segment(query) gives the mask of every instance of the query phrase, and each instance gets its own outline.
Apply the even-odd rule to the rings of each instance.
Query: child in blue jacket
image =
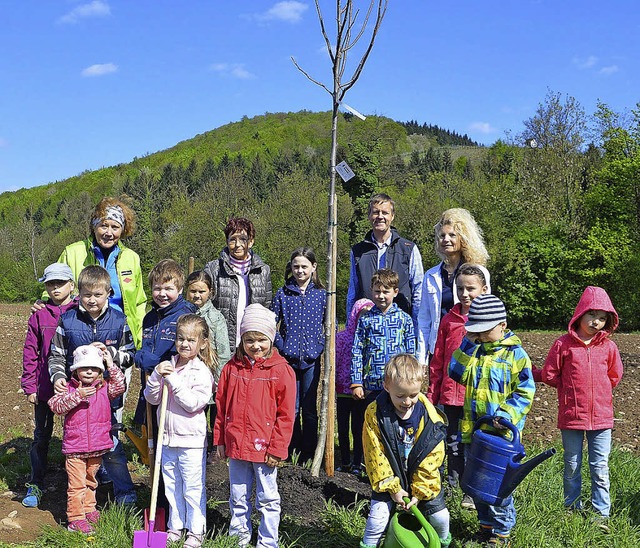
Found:
[[[183,269],[174,260],[166,259],[156,264],[149,274],[149,283],[152,290],[153,301],[151,310],[143,317],[141,349],[135,353],[135,364],[141,371],[141,387],[140,398],[134,421],[141,425],[144,421],[146,403],[142,392],[146,385],[146,376],[151,374],[156,366],[161,362],[170,360],[177,352],[175,347],[176,327],[178,318],[184,314],[196,312],[196,307],[185,299],[182,294],[185,280]]]
[[[319,382],[321,357],[324,350],[324,335],[323,328],[326,305],[326,291],[320,281],[317,272],[317,263],[314,251],[308,247],[301,247],[294,250],[285,272],[285,285],[277,291],[272,305],[279,327],[275,337],[274,345],[293,368],[296,374],[296,411],[293,436],[289,450],[290,455],[293,450],[299,452],[303,463],[312,458],[317,444],[318,428],[317,401],[317,391]]]

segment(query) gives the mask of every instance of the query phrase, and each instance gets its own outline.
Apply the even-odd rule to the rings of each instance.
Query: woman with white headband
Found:
[[[71,268],[76,282],[81,271],[88,265],[99,265],[106,269],[110,276],[112,292],[109,298],[109,306],[124,313],[136,347],[140,349],[142,336],[142,321],[145,314],[146,302],[139,255],[121,243],[121,239],[131,235],[135,229],[135,213],[125,202],[117,198],[105,197],[98,203],[93,212],[89,223],[90,235],[87,239],[70,244],[63,251],[57,262],[66,264]],[[113,481],[115,503],[134,504],[137,500],[135,489],[126,465],[127,460],[121,443],[114,436],[114,447],[104,459],[108,457],[108,479],[101,468],[98,474],[99,481]],[[117,422],[121,422],[126,391],[121,400],[114,400],[112,404]],[[130,367],[124,371],[127,385],[130,385],[131,371]],[[32,309],[37,309],[40,305],[36,303]]]
[[[135,215],[132,209],[120,199],[105,197],[98,203],[93,212],[90,221],[91,236],[87,239],[70,244],[63,251],[58,261],[70,265],[76,279],[85,266],[97,264],[103,267],[109,272],[113,291],[108,305],[125,313],[136,348],[140,349],[142,334],[142,323],[145,313],[147,299],[143,287],[142,271],[138,254],[124,245],[120,240],[131,235],[135,229]]]

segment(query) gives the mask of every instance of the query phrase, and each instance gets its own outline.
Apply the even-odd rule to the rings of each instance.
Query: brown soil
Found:
[[[33,413],[19,387],[21,371],[22,344],[25,336],[28,307],[23,305],[0,305],[0,354],[3,359],[4,382],[0,388],[0,478],[4,477],[3,468],[4,459],[16,452],[27,453],[33,428]],[[39,509],[26,509],[20,503],[25,491],[23,485],[28,479],[28,468],[24,470],[24,475],[16,480],[7,477],[10,491],[0,494],[0,521],[15,512],[12,518],[22,529],[7,529],[0,523],[0,542],[22,543],[36,540],[43,525],[65,523],[66,479],[62,458],[53,456],[60,444],[54,440],[45,496]],[[334,478],[328,478],[323,474],[318,478],[311,477],[309,471],[300,467],[287,466],[279,470],[279,487],[282,498],[283,515],[295,516],[310,524],[317,520],[326,499],[333,498],[336,503],[346,505],[370,495],[370,488],[366,480],[360,480],[349,474],[336,473]],[[615,445],[640,455],[640,408],[637,404],[640,376],[640,334],[615,334],[614,339],[620,349],[625,367],[624,378],[615,393],[616,424],[613,437]],[[546,446],[560,439],[556,424],[557,401],[554,390],[539,383],[525,431],[525,441]],[[220,463],[208,466],[207,475],[208,499],[215,501],[227,501],[229,492],[228,472],[225,464]],[[535,365],[542,365],[548,350],[559,334],[549,333],[520,333],[524,345]],[[218,504],[208,511],[208,528],[227,528],[229,519],[228,504]],[[134,475],[134,480],[139,487],[141,501],[148,500],[147,478]],[[104,503],[109,495],[109,488],[100,487],[98,501]],[[58,425],[55,433],[61,433]]]

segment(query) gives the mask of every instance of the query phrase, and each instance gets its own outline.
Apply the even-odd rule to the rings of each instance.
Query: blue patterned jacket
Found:
[[[395,355],[401,353],[416,354],[416,344],[414,328],[412,318],[394,303],[384,315],[377,306],[361,316],[357,326],[353,345],[351,369],[351,387],[363,385],[365,390],[383,390],[384,368],[388,360]]]

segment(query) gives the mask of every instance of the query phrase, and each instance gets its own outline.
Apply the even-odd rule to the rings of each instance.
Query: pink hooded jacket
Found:
[[[589,286],[583,292],[569,325],[568,333],[559,338],[550,349],[543,368],[536,376],[545,383],[557,389],[559,402],[558,415],[558,429],[591,430],[609,429],[613,427],[613,405],[612,390],[621,380],[623,368],[618,348],[608,336],[618,327],[618,315],[606,291],[599,287]],[[596,334],[587,346],[579,337],[577,331],[580,319],[588,310],[602,310],[612,313],[614,321]]]
[[[336,334],[336,369],[335,373],[336,377],[335,386],[337,394],[353,394],[350,388],[351,382],[350,370],[352,357],[352,350],[357,324],[358,316],[364,307],[373,307],[374,303],[366,297],[355,302],[350,312],[345,329]]]

